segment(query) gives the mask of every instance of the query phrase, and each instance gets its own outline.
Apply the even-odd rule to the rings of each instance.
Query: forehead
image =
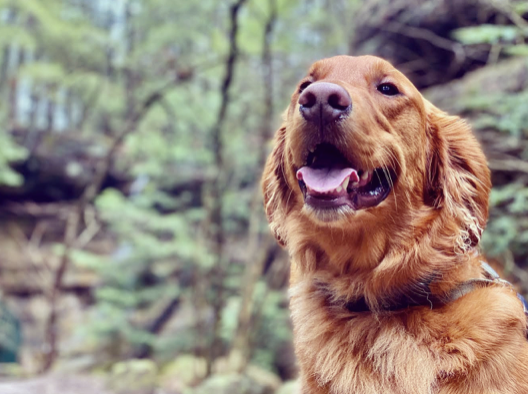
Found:
[[[397,79],[398,81],[410,83],[405,76],[398,71],[388,62],[380,58],[372,56],[362,56],[358,57],[346,56],[335,56],[337,57],[328,58],[318,61],[312,65],[309,71],[309,75],[316,80],[328,79],[329,80],[339,80],[354,83],[370,82],[373,80],[381,80],[386,77]]]

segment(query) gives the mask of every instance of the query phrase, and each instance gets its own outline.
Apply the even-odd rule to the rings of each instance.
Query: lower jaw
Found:
[[[309,195],[305,196],[304,206],[303,210],[311,217],[317,221],[328,223],[341,220],[348,216],[357,214],[370,208],[376,207],[383,203],[388,197],[391,191],[387,189],[381,199],[373,199],[371,200],[363,198],[359,202],[357,198],[351,198],[343,196],[333,199],[327,199],[319,198]]]
[[[348,196],[343,196],[331,199],[319,198],[309,195],[305,195],[304,202],[307,210],[312,211],[318,216],[325,217],[334,217],[339,218],[344,214],[356,212],[377,206],[385,201],[390,191],[391,190],[385,192],[381,199],[362,197],[357,195],[352,198]]]
[[[348,207],[353,210],[355,210],[351,200],[344,196],[336,198],[331,199],[327,199],[317,198],[310,195],[305,195],[305,205],[312,207],[315,210],[333,210],[338,209],[344,207]]]
[[[349,205],[334,206],[326,208],[315,207],[309,204],[305,204],[303,209],[308,216],[320,222],[326,223],[330,223],[339,221],[347,216],[356,214],[358,212]]]

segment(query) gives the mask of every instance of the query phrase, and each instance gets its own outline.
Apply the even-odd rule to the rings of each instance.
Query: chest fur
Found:
[[[419,337],[407,329],[403,320],[393,316],[375,316],[371,314],[351,313],[339,305],[329,304],[327,299],[317,292],[309,291],[307,284],[300,282],[291,288],[291,307],[296,349],[302,375],[308,376],[329,393],[362,393],[366,394],[383,393],[437,393],[435,389],[438,373],[438,355],[431,349],[431,342],[427,338]]]

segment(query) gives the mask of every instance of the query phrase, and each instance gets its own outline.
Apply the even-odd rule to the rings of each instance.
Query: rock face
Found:
[[[298,382],[299,381],[288,381],[282,385],[276,393],[277,394],[299,394],[300,392],[300,386]]]
[[[26,159],[17,163],[12,163],[12,167],[24,177],[23,185],[15,187],[0,186],[0,201],[17,201],[52,202],[66,201],[78,198],[84,189],[91,180],[98,164],[107,155],[107,147],[96,140],[72,134],[49,133],[42,131],[34,132],[35,138],[30,138],[30,131],[23,129],[14,129],[12,134],[17,142],[28,150],[28,155]],[[104,181],[104,186],[122,188],[130,181],[125,173],[112,169]]]
[[[457,114],[469,120],[484,149],[493,173],[493,183],[495,187],[509,183],[521,176],[528,173],[528,164],[524,163],[517,159],[517,165],[513,165],[512,159],[522,156],[523,152],[528,152],[528,141],[522,136],[528,117],[525,107],[528,85],[528,61],[524,58],[514,58],[494,65],[483,68],[469,74],[463,78],[444,85],[431,88],[423,92],[426,97],[438,107],[451,114]]]
[[[201,373],[206,371],[201,369],[201,359],[183,356],[175,360],[174,364],[169,364],[166,372],[172,371],[174,375],[180,383],[181,387],[185,387],[182,383],[186,382],[188,387],[195,387],[189,391],[181,390],[190,394],[275,394],[282,386],[282,381],[277,375],[258,366],[250,364],[245,368],[243,372],[230,372],[229,365],[222,363],[217,363],[213,368],[216,372],[205,380],[201,380],[198,385],[196,379],[198,376],[196,372]],[[162,386],[167,392],[176,394],[181,391],[169,391],[162,378]],[[182,367],[187,365],[189,369],[186,374]],[[189,373],[194,370],[194,374]],[[192,376],[193,380],[188,379]],[[168,376],[164,379],[167,380]]]
[[[165,366],[162,371],[159,380],[161,388],[168,393],[177,393],[182,391],[186,387],[193,387],[199,384],[199,382],[205,378],[207,371],[206,359],[202,358],[199,358],[192,355],[183,355],[178,357],[173,361]]]
[[[157,379],[158,369],[155,363],[150,360],[146,360],[132,359],[115,364],[112,369],[110,380],[110,387],[118,394],[154,394],[157,384]]]
[[[218,394],[274,394],[275,392],[273,388],[258,382],[247,376],[240,374],[233,373],[231,374],[224,374],[214,375],[202,383],[202,384],[192,391],[192,394],[209,394],[213,393]]]
[[[521,57],[503,61],[495,65],[490,65],[486,67],[469,74],[464,78],[450,83],[425,90],[424,93],[427,98],[445,111],[462,115],[475,117],[486,109],[483,105],[479,108],[470,108],[467,100],[476,97],[482,97],[481,103],[485,105],[485,100],[497,95],[504,94],[516,94],[528,88],[528,63],[526,59]]]
[[[497,258],[509,280],[517,284],[523,294],[528,294],[528,282],[526,274],[526,265],[528,254],[525,244],[528,234],[528,221],[520,218],[528,217],[526,186],[528,182],[528,114],[525,107],[528,100],[528,61],[524,58],[513,58],[481,69],[471,73],[459,80],[427,90],[425,94],[434,104],[452,114],[458,114],[469,120],[476,135],[481,142],[487,157],[489,167],[492,171],[493,188],[490,200],[490,217],[482,242],[484,249],[488,254],[488,258]]]
[[[354,34],[349,46],[349,54],[374,54],[388,59],[410,78],[417,87],[422,88],[437,84],[441,84],[462,76],[466,73],[486,64],[490,50],[490,45],[465,47],[453,40],[452,33],[456,28],[475,26],[485,23],[510,24],[508,18],[492,7],[490,3],[474,0],[437,0],[433,1],[411,0],[374,0],[364,2],[354,20]]]

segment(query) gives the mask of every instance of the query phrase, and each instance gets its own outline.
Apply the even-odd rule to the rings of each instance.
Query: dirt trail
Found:
[[[42,377],[18,381],[0,382],[0,394],[114,394],[106,389],[103,380],[92,376],[68,375],[50,375]]]

